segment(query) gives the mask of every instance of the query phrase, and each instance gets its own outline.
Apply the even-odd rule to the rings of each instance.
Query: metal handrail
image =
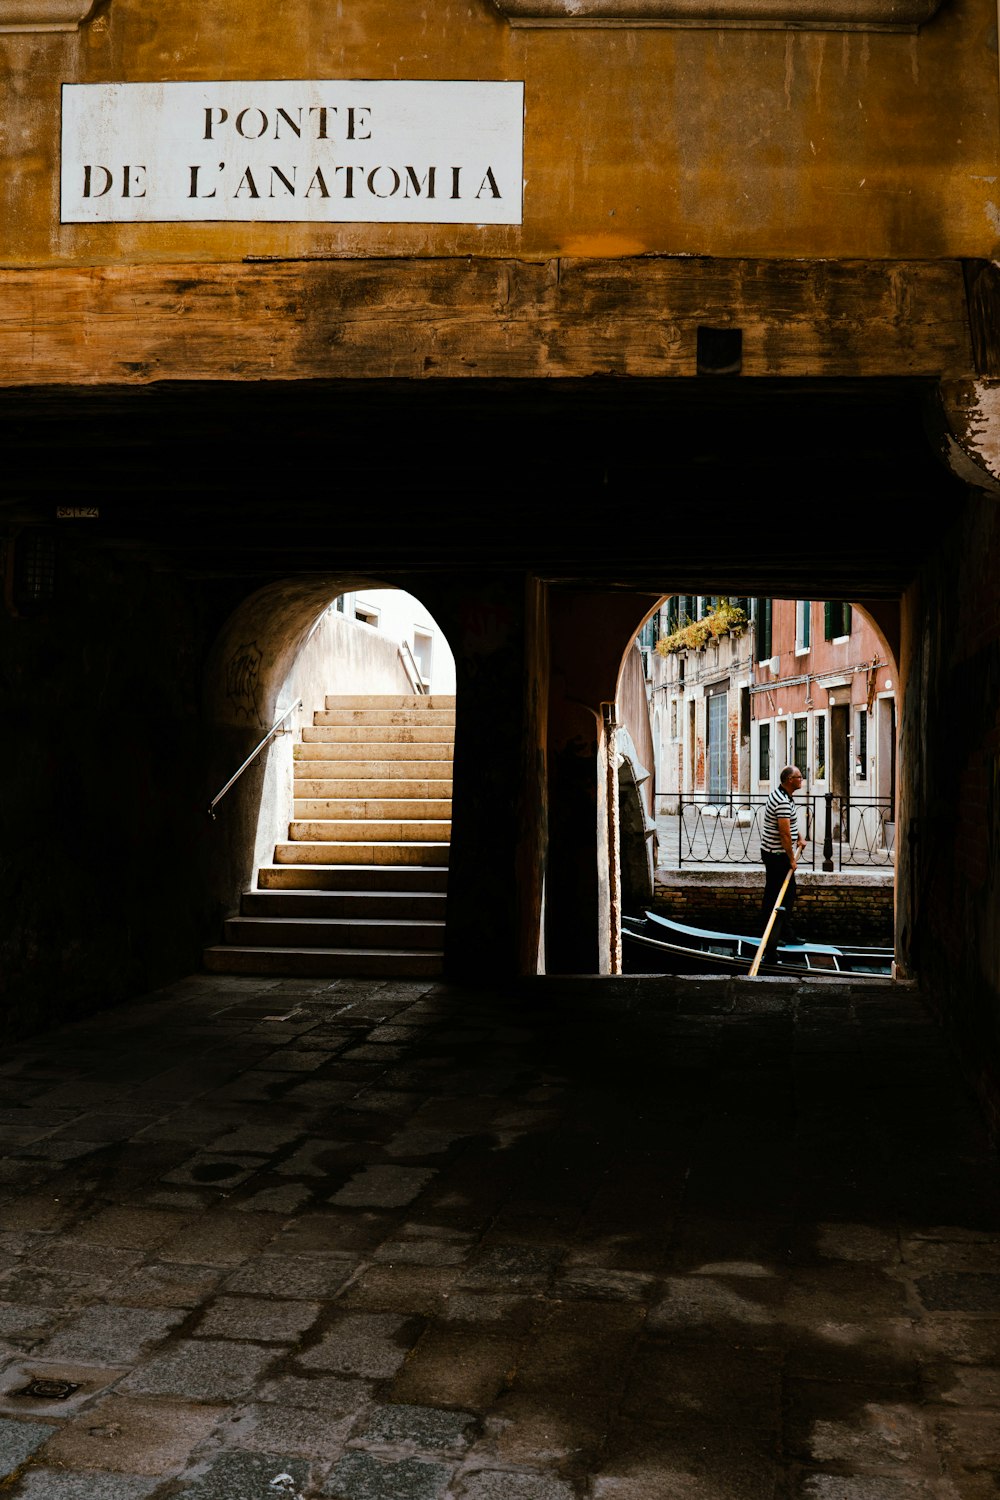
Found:
[[[417,693],[425,695],[427,690],[420,673],[408,641],[404,639],[398,646],[399,655],[410,678],[411,684]]]
[[[235,773],[212,800],[207,809],[208,815],[215,821],[215,809],[217,805],[261,751],[265,747],[278,731],[283,722],[297,709],[302,706],[303,699],[299,698],[280,717]]]

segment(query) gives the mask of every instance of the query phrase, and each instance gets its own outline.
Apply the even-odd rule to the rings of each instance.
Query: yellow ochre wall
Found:
[[[615,257],[651,254],[728,257],[941,258],[1000,256],[996,0],[952,0],[917,34],[735,29],[515,29],[488,0],[146,0],[107,0],[77,33],[1,35],[0,264],[7,267],[142,261],[233,261],[248,256],[414,256]],[[61,82],[281,78],[523,79],[525,86],[525,189],[523,226],[231,224],[59,225],[59,131]]]

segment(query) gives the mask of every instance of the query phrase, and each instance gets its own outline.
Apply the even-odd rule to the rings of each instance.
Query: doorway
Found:
[[[708,803],[715,806],[722,806],[730,799],[731,793],[729,769],[728,718],[728,696],[729,682],[714,684],[707,692],[706,701],[707,723],[707,755]]]

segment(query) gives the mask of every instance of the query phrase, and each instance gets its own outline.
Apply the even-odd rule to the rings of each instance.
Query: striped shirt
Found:
[[[780,818],[788,818],[793,850],[799,835],[797,804],[780,784],[768,796],[764,805],[761,838],[761,851],[771,853],[781,853],[784,849],[776,821]]]

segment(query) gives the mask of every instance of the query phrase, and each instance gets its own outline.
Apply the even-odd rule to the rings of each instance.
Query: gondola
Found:
[[[747,973],[760,944],[760,937],[744,936],[686,926],[648,910],[638,915],[622,917],[622,939],[626,967],[629,972],[692,973]],[[761,965],[760,974],[795,976],[845,975],[888,978],[891,974],[893,949],[805,942],[778,945],[778,963]]]

